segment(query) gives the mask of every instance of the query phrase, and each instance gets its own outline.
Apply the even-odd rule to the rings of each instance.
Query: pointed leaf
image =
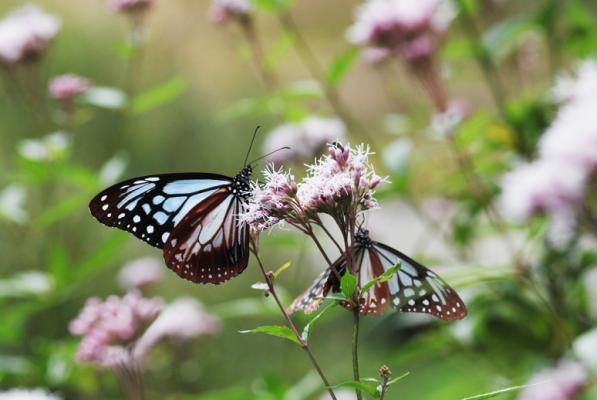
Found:
[[[357,285],[357,278],[353,275],[347,270],[345,274],[341,277],[341,286],[342,292],[347,299],[352,299],[356,289]]]
[[[131,107],[134,114],[141,114],[171,102],[181,95],[187,89],[187,81],[180,77],[175,77],[136,96],[132,101]]]
[[[255,328],[251,330],[243,330],[238,332],[243,333],[261,333],[286,339],[294,342],[300,345],[299,341],[291,329],[285,326],[269,325],[271,326],[262,326]]]
[[[410,374],[410,372],[407,372],[399,376],[388,381],[387,386],[393,385],[394,384],[400,380],[404,378]]]
[[[347,51],[337,56],[333,61],[327,73],[327,79],[328,83],[332,86],[338,86],[341,81],[353,65],[358,58],[360,51],[358,47],[353,47]]]
[[[401,267],[401,263],[399,262],[394,266],[385,271],[382,275],[366,283],[361,289],[360,294],[362,295],[368,291],[370,287],[374,285],[379,282],[386,282],[392,278],[399,271]]]
[[[304,328],[302,333],[301,336],[304,341],[307,342],[310,334],[312,330],[315,326],[321,317],[325,312],[337,304],[335,303],[330,303],[322,309],[320,313],[319,313],[315,316],[308,322]]]
[[[267,291],[269,291],[269,287],[267,283],[263,282],[257,282],[252,285],[251,286],[252,289]]]
[[[483,394],[473,396],[464,398],[463,400],[479,400],[493,398],[501,394],[502,394],[523,389],[530,386],[535,386],[533,385],[522,385],[518,386],[514,386],[507,388],[494,391]]]
[[[278,278],[279,275],[291,266],[291,262],[289,261],[288,261],[277,269],[276,270],[274,273],[274,278]]]
[[[360,381],[347,381],[336,385],[331,386],[329,387],[333,389],[344,388],[353,388],[358,389],[368,394],[375,399],[380,399],[380,394],[376,386],[371,385]]]

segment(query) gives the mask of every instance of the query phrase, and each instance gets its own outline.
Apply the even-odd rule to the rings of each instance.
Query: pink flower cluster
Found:
[[[180,298],[165,307],[157,318],[139,339],[136,344],[134,351],[134,355],[136,359],[143,359],[155,345],[165,340],[186,340],[197,337],[207,335],[212,335],[218,332],[220,328],[220,320],[216,317],[206,312],[200,302],[191,298]]]
[[[250,0],[213,0],[210,10],[210,17],[214,22],[222,24],[235,19],[243,21],[248,18],[253,9],[252,4]]]
[[[550,216],[554,229],[551,234],[565,239],[567,230],[573,229],[576,211],[585,199],[586,194],[597,174],[597,108],[597,91],[586,91],[585,88],[595,85],[593,81],[597,75],[597,63],[591,64],[583,63],[576,82],[569,82],[569,91],[564,91],[560,83],[559,91],[564,102],[551,125],[544,133],[539,142],[539,157],[534,162],[522,165],[505,176],[502,181],[502,205],[506,215],[515,220],[523,221],[539,213],[544,213]]]
[[[443,33],[447,28],[453,16],[453,11],[446,0],[369,0],[357,9],[356,21],[347,32],[347,38],[353,43],[371,49],[379,49],[400,55],[404,60],[411,63],[419,60],[426,59],[436,51]]]
[[[132,291],[123,297],[111,296],[104,301],[97,298],[89,299],[80,313],[69,325],[70,332],[74,335],[83,336],[76,355],[78,361],[84,363],[92,363],[107,367],[116,367],[123,364],[127,364],[131,359],[127,348],[149,323],[155,319],[162,307],[162,300],[157,298],[149,299],[143,298],[138,292]]]
[[[346,129],[344,123],[340,120],[336,118],[329,118],[314,116],[310,116],[298,123],[289,123],[281,125],[274,129],[268,136],[263,147],[265,154],[270,153],[285,146],[290,147],[290,150],[276,152],[268,159],[276,164],[297,161],[303,161],[318,154],[325,149],[328,143],[346,140]]]
[[[51,97],[60,101],[66,104],[72,104],[76,96],[86,91],[90,86],[90,81],[84,78],[74,74],[66,74],[64,75],[56,76],[49,82],[48,90]]]
[[[546,369],[533,377],[529,382],[529,386],[523,390],[517,400],[571,400],[576,399],[578,395],[588,383],[589,376],[586,370],[578,363],[571,361],[562,361],[554,368]]]
[[[150,8],[153,4],[154,0],[110,0],[110,7],[116,12],[130,13],[133,12],[141,12],[146,10]]]
[[[348,215],[355,216],[358,212],[375,207],[374,190],[383,179],[376,174],[368,160],[370,153],[369,148],[363,145],[354,148],[340,145],[329,145],[328,154],[320,158],[313,164],[308,166],[307,176],[298,184],[292,174],[270,166],[264,171],[265,183],[261,185],[254,183],[252,187],[252,197],[246,210],[239,218],[259,230],[264,230],[284,221],[299,228],[304,227],[312,220],[317,219],[317,213],[326,213],[341,219]]]
[[[18,63],[36,59],[47,47],[57,34],[60,28],[60,22],[58,18],[53,15],[47,14],[39,7],[35,5],[26,5],[14,11],[0,21],[0,64],[13,65]]]

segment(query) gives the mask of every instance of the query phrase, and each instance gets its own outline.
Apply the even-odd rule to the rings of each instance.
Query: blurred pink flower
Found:
[[[531,385],[524,389],[517,400],[572,400],[577,398],[577,396],[583,389],[588,382],[589,376],[586,370],[580,364],[568,360],[564,360],[559,362],[556,367],[546,369],[532,377],[528,384]]]
[[[440,37],[447,28],[454,14],[448,2],[444,0],[369,0],[357,9],[355,22],[347,31],[348,40],[353,43],[365,47],[382,48],[398,54],[409,62],[430,56],[439,46]]]
[[[298,123],[289,123],[281,125],[276,128],[268,135],[263,147],[264,153],[269,153],[288,145],[291,149],[274,153],[268,159],[277,164],[292,161],[303,161],[318,154],[329,144],[336,141],[341,141],[345,140],[346,134],[346,129],[344,123],[340,120],[336,118],[330,118],[311,116]]]
[[[69,324],[69,330],[74,335],[83,337],[77,351],[77,361],[84,363],[92,363],[107,367],[111,367],[124,359],[123,351],[158,314],[163,304],[159,298],[148,299],[144,298],[136,291],[131,291],[122,298],[113,295],[102,301],[96,298],[89,299],[77,317]]]
[[[154,0],[110,0],[109,2],[110,8],[116,12],[133,13],[141,12],[145,11],[153,5]]]
[[[32,389],[16,388],[4,391],[0,391],[0,400],[61,400],[61,397],[57,395],[51,393],[45,389],[38,388]]]
[[[118,281],[121,287],[125,289],[144,288],[158,283],[162,281],[164,274],[164,268],[163,263],[161,260],[151,257],[146,257],[134,260],[128,263],[123,267],[118,276]]]
[[[248,18],[253,9],[252,4],[250,0],[212,0],[212,4],[210,10],[210,19],[215,22],[223,24],[233,19],[244,20]]]
[[[0,64],[10,65],[29,60],[34,60],[44,51],[57,34],[60,28],[60,21],[56,16],[45,13],[39,6],[31,4],[22,7],[12,12],[0,21]]]
[[[90,81],[80,76],[73,74],[66,74],[64,75],[56,76],[49,82],[48,90],[51,97],[60,101],[66,105],[71,105],[73,102],[76,96],[86,91],[90,86]]]
[[[597,91],[597,60],[584,60],[578,64],[573,74],[562,73],[558,76],[554,85],[551,91],[551,97],[557,102],[562,103],[581,100],[587,98],[595,98]]]
[[[574,166],[588,177],[597,173],[597,86],[592,96],[577,100],[560,108],[556,118],[540,139],[539,150],[540,157],[553,163],[557,162],[563,164]]]
[[[501,186],[503,190],[501,200],[503,209],[506,216],[515,221],[522,222],[534,215],[540,213],[544,213],[552,215],[569,215],[571,210],[583,197],[584,192],[585,176],[581,171],[566,164],[551,162],[547,160],[542,160],[522,165],[503,177]]]
[[[385,48],[375,47],[368,47],[363,50],[362,57],[364,61],[370,64],[375,65],[380,64],[388,59],[391,54],[389,50]]]
[[[441,137],[445,137],[453,133],[456,128],[471,114],[471,105],[463,100],[453,100],[448,103],[445,110],[441,112],[436,111],[432,117],[431,126],[434,132]]]
[[[164,340],[186,340],[205,335],[211,335],[217,333],[220,328],[220,322],[218,318],[206,312],[200,302],[191,298],[180,298],[165,307],[156,319],[139,339],[135,347],[134,354],[136,359],[143,359],[155,345]]]

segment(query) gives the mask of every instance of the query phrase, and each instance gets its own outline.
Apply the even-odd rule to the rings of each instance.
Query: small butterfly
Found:
[[[243,211],[250,195],[251,164],[262,157],[248,164],[246,157],[242,170],[233,177],[209,173],[174,173],[139,177],[118,183],[96,195],[88,205],[92,214],[100,223],[127,231],[153,246],[162,249],[166,265],[181,277],[196,283],[220,284],[242,273],[248,265],[249,255],[249,227],[236,218]],[[249,148],[248,156],[255,138],[256,130]]]
[[[444,320],[458,320],[464,318],[467,314],[467,310],[463,302],[456,292],[442,279],[435,273],[404,254],[384,244],[370,240],[367,230],[359,228],[356,237],[356,243],[354,253],[354,261],[360,266],[359,281],[362,286],[383,274],[387,270],[400,263],[400,269],[386,282],[376,282],[361,297],[359,308],[360,314],[381,314],[391,306],[400,312],[410,312],[427,313]],[[346,262],[344,257],[340,257],[333,265],[322,273],[305,292],[295,299],[288,309],[289,314],[302,309],[305,313],[310,313],[316,310],[330,292],[340,292],[340,283],[332,268],[336,270],[341,277],[346,272]],[[345,307],[350,309],[350,304],[344,303]]]

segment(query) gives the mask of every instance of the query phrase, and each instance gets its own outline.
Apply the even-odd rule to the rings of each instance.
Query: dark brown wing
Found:
[[[373,247],[369,249],[370,257],[379,259],[385,270],[401,262],[400,270],[387,282],[393,307],[402,312],[410,312],[427,313],[444,320],[458,320],[464,318],[467,314],[466,306],[455,290],[448,285],[445,281],[434,272],[397,250],[378,242],[373,242]]]
[[[228,187],[222,187],[189,211],[168,237],[164,249],[164,258],[167,265],[181,277],[196,283],[207,283],[218,284],[226,281],[239,274],[247,267],[249,256],[249,230],[247,225],[239,222],[237,216],[242,212],[242,200],[231,194]]]

